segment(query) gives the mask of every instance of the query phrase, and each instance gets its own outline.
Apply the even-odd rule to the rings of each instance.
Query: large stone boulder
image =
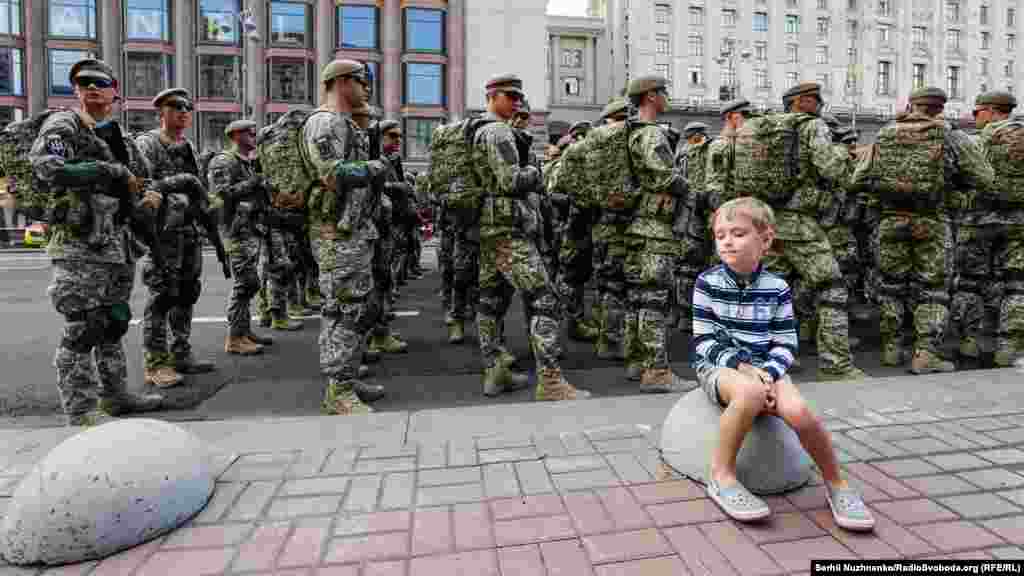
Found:
[[[101,558],[144,542],[175,529],[203,509],[215,488],[210,455],[198,438],[179,426],[151,419],[126,419],[108,423],[85,431],[64,441],[43,458],[19,484],[8,506],[0,535],[0,554],[11,564],[66,564]]]
[[[755,421],[751,433],[745,438],[737,457],[737,478],[746,488],[756,494],[776,494],[799,488],[810,480],[811,460],[801,445],[795,432],[780,419],[770,415],[760,415]],[[707,483],[713,446],[718,444],[721,409],[711,403],[703,389],[696,389],[684,395],[671,410],[663,425],[660,445],[663,460],[678,472],[703,483]]]

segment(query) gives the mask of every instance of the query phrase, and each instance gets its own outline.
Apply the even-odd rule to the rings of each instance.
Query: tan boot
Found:
[[[386,353],[394,354],[397,353],[404,353],[408,351],[408,346],[407,342],[400,340],[393,334],[389,334],[382,336],[374,335],[371,339],[368,349],[371,352],[375,352],[379,354]]]
[[[902,366],[906,360],[906,353],[897,339],[886,339],[882,341],[881,360],[881,365],[886,366],[895,367]]]
[[[940,373],[951,372],[955,370],[955,365],[951,362],[944,360],[936,354],[928,350],[919,349],[915,354],[911,362],[910,372],[920,375],[931,373]]]
[[[263,351],[263,346],[255,343],[244,336],[232,336],[228,335],[225,341],[225,353],[247,356],[261,354]]]
[[[817,378],[820,381],[847,381],[868,379],[871,377],[855,366],[850,366],[846,368],[819,368]]]
[[[499,396],[501,393],[514,391],[522,389],[529,385],[529,377],[524,374],[520,374],[512,372],[509,366],[502,364],[500,361],[490,368],[485,369],[483,381],[484,394],[489,397]]]
[[[144,374],[145,383],[161,389],[170,388],[178,385],[183,382],[183,377],[169,366],[164,365],[152,368],[145,369]]]
[[[961,339],[959,347],[959,352],[960,356],[976,360],[980,357],[981,351],[977,338],[973,336],[966,336]]]
[[[1021,358],[1021,350],[1010,339],[1004,338],[998,338],[994,355],[994,363],[996,367],[1007,367],[1014,366],[1016,361]]]
[[[463,322],[460,320],[456,320],[452,323],[448,324],[448,342],[451,344],[459,344],[463,343],[465,339]]]
[[[355,392],[353,381],[339,382],[331,380],[328,385],[322,405],[322,411],[329,415],[342,415],[365,414],[375,412],[372,408],[364,403]]]
[[[554,401],[587,399],[592,395],[589,391],[577,389],[566,380],[562,375],[560,369],[556,368],[541,371],[535,393],[536,400],[541,401]]]
[[[641,379],[640,391],[646,393],[683,393],[697,387],[697,383],[687,381],[683,379],[676,374],[669,368],[662,369],[651,369],[643,371]]]

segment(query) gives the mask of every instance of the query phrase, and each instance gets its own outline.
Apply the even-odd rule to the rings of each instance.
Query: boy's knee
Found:
[[[742,377],[737,379],[735,390],[735,395],[731,402],[739,403],[746,406],[753,406],[759,408],[764,406],[767,398],[767,391],[761,382],[753,378],[742,375]]]
[[[786,408],[780,415],[795,431],[809,430],[816,426],[817,418],[807,405],[801,400],[799,400]]]

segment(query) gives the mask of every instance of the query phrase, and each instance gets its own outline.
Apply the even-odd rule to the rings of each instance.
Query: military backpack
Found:
[[[788,201],[801,184],[800,171],[800,128],[804,123],[815,120],[816,116],[804,113],[775,113],[748,119],[737,133],[734,148],[733,181],[734,191],[737,196],[751,196],[759,198],[771,205],[780,205]]]
[[[7,178],[10,185],[8,191],[14,198],[18,209],[24,212],[29,219],[39,221],[48,221],[52,200],[47,186],[36,185],[34,173],[30,157],[31,150],[45,121],[55,112],[65,111],[68,109],[48,109],[35,116],[9,124],[0,133],[0,173]]]
[[[908,114],[899,117],[892,123],[882,128],[878,133],[872,172],[876,192],[884,204],[897,207],[904,206],[912,208],[923,206],[937,207],[944,197],[946,188],[944,148],[948,124],[942,119],[919,114]]]
[[[591,141],[590,152],[587,156],[585,171],[588,175],[586,187],[590,193],[589,204],[593,207],[614,212],[628,212],[635,208],[641,191],[634,181],[631,164],[629,160],[629,127],[624,123],[597,128],[589,133],[587,139]]]
[[[447,205],[457,210],[479,210],[482,192],[476,184],[477,180],[473,167],[473,149],[476,132],[485,125],[493,121],[476,118],[468,118],[459,122],[442,127],[434,133],[431,144],[431,190],[436,192],[439,198],[447,199]],[[435,175],[433,168],[435,158],[439,169]]]
[[[990,136],[986,152],[987,158],[994,168],[995,174],[994,191],[1002,201],[1013,203],[1024,203],[1024,119],[1014,119],[994,127]]]
[[[271,185],[273,207],[284,210],[304,210],[310,193],[317,179],[307,170],[302,151],[304,145],[303,128],[310,117],[320,111],[316,110],[294,109],[280,116],[274,124],[264,127],[258,134],[256,143],[257,155],[262,171]]]

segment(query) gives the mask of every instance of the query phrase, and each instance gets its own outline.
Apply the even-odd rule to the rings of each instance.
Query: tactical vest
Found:
[[[675,217],[676,203],[685,199],[673,196],[672,191],[665,189],[660,182],[653,181],[653,177],[640,168],[635,160],[639,155],[637,148],[640,144],[644,130],[663,130],[659,125],[637,122],[630,132],[628,153],[633,156],[627,159],[631,165],[639,192],[633,221],[628,230],[631,235],[663,240],[674,240],[672,229]],[[670,159],[669,166],[674,170],[674,154],[668,149]]]
[[[947,132],[946,120],[921,114],[905,114],[881,129],[877,137],[876,154],[873,164],[873,175],[875,179],[875,189],[884,208],[913,211],[933,211],[939,208],[945,197],[946,183],[945,143]]]
[[[1015,205],[1024,203],[1024,118],[1014,118],[997,123],[985,129],[988,138],[985,153],[995,172],[994,192],[999,201]]]
[[[191,174],[199,177],[199,164],[192,143],[186,139],[183,143],[166,144],[160,137],[160,129],[154,129],[138,136],[138,140],[148,140],[147,149],[152,157],[147,158],[150,164],[151,178],[156,181],[180,174]],[[190,198],[185,192],[172,192],[165,198],[160,211],[164,219],[160,225],[161,232],[174,233],[197,233],[192,217],[194,213]]]

